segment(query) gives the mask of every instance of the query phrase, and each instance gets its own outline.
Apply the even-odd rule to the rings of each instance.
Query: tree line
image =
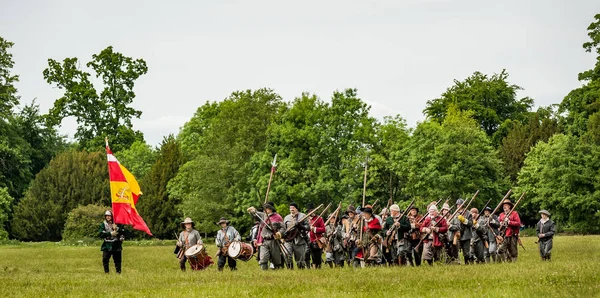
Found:
[[[145,61],[125,56],[109,47],[97,54],[82,68],[77,58],[67,58],[62,61],[48,59],[48,67],[41,73],[48,83],[64,91],[47,114],[42,114],[35,102],[22,107],[15,84],[20,78],[12,72],[11,42],[0,38],[0,239],[11,238],[28,241],[53,240],[90,236],[85,227],[92,217],[100,220],[103,206],[110,206],[108,177],[102,139],[108,135],[115,155],[139,179],[143,193],[137,209],[157,238],[171,238],[183,217],[190,216],[196,220],[200,230],[211,233],[217,229],[215,223],[223,215],[243,231],[252,225],[252,219],[244,213],[248,206],[260,206],[264,200],[273,156],[277,154],[278,163],[269,198],[284,214],[289,203],[295,202],[304,207],[328,202],[361,205],[364,165],[368,167],[366,198],[371,204],[378,200],[381,208],[390,200],[405,205],[414,198],[420,207],[440,198],[464,198],[479,190],[480,194],[472,205],[482,207],[488,200],[499,201],[510,187],[515,195],[527,191],[519,211],[527,224],[535,223],[538,209],[549,209],[562,230],[583,233],[600,233],[597,223],[600,215],[600,13],[588,28],[589,41],[583,44],[584,50],[596,56],[596,64],[577,75],[581,86],[569,92],[560,103],[534,109],[534,99],[517,97],[521,86],[510,82],[506,69],[494,74],[473,73],[470,77],[457,80],[438,97],[428,101],[424,110],[425,120],[410,129],[400,114],[378,120],[370,114],[370,108],[353,88],[335,91],[326,101],[314,94],[304,93],[287,102],[272,89],[239,90],[220,101],[210,101],[201,106],[176,135],[169,135],[155,148],[145,143],[142,132],[133,129],[131,119],[141,117],[142,112],[133,108],[135,81],[149,71]],[[65,117],[75,117],[78,125],[74,142],[69,142],[55,130]],[[99,83],[92,84],[93,74]]]

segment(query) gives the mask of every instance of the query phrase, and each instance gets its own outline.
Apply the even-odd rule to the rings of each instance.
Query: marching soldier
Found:
[[[186,263],[187,259],[185,255],[185,251],[195,245],[202,245],[203,243],[199,232],[194,229],[195,225],[194,221],[188,216],[182,223],[181,221],[181,227],[185,230],[180,233],[178,240],[177,246],[181,248],[181,252],[179,255],[179,261],[181,271],[186,271]],[[197,269],[192,266],[192,271]]]
[[[347,262],[349,266],[353,263],[355,256],[355,252],[357,236],[358,226],[359,217],[357,216],[355,208],[351,204],[347,209],[342,219],[342,224],[344,229],[344,233],[343,244],[346,256],[345,257]]]
[[[464,200],[459,198],[456,202],[458,212],[456,213],[457,215],[451,220],[449,229],[452,233],[452,245],[455,246],[454,256],[458,259],[458,250],[461,249],[463,254],[464,264],[468,264],[472,263],[472,259],[470,250],[470,246],[472,235],[472,221],[471,214],[465,211]]]
[[[410,224],[410,229],[408,235],[408,249],[407,256],[408,260],[412,266],[420,266],[422,257],[421,252],[421,247],[417,248],[417,246],[420,241],[420,229],[422,222],[423,216],[419,215],[419,211],[418,207],[414,206],[410,209],[408,217]]]
[[[229,225],[229,221],[222,216],[217,224],[221,226],[221,228],[218,232],[215,241],[216,245],[219,249],[217,253],[218,261],[217,265],[218,271],[222,271],[224,267],[226,262],[227,262],[230,269],[232,271],[236,270],[236,260],[228,255],[228,248],[232,241],[240,241],[241,239],[240,235],[237,230],[233,227]]]
[[[539,247],[541,259],[544,261],[546,260],[549,261],[551,260],[551,254],[553,243],[553,238],[555,231],[555,223],[548,217],[552,214],[546,210],[542,210],[538,212],[541,214],[541,218],[536,227],[536,231],[539,239],[538,240]]]
[[[429,206],[428,210],[429,212],[421,227],[421,233],[425,235],[422,242],[423,248],[422,259],[432,266],[433,262],[439,260],[441,252],[443,248],[443,244],[440,238],[440,235],[448,231],[448,225],[444,217],[438,214],[437,206],[434,204]]]
[[[361,217],[362,215],[363,228],[362,239],[357,240],[357,250],[355,258],[355,267],[359,266],[358,265],[357,261],[363,262],[368,265],[373,265],[381,263],[381,237],[379,234],[382,229],[381,224],[378,219],[374,217],[372,209],[370,207],[366,207],[362,210]]]
[[[484,216],[480,217],[479,224],[484,227],[487,234],[488,246],[485,250],[486,262],[497,262],[497,248],[496,237],[495,237],[498,233],[499,224],[499,220],[497,216],[490,213],[494,210],[489,206],[484,209]]]
[[[122,243],[124,240],[124,226],[115,224],[113,220],[113,215],[111,211],[107,210],[104,215],[105,220],[100,224],[99,231],[99,237],[103,239],[101,250],[103,253],[102,260],[104,271],[105,273],[109,273],[109,262],[112,255],[117,275],[121,273],[122,253]]]
[[[485,263],[485,248],[488,244],[487,235],[487,229],[485,229],[484,222],[479,221],[479,212],[477,208],[472,208],[470,211],[472,218],[472,224],[473,236],[471,240],[472,255],[474,259],[477,263]]]
[[[257,243],[260,247],[260,257],[259,264],[262,270],[269,270],[269,262],[271,262],[276,270],[277,269],[283,268],[282,249],[279,241],[285,231],[283,225],[283,220],[277,212],[272,202],[268,202],[263,205],[264,212],[258,212],[255,207],[250,207],[246,210],[254,216],[257,216],[261,221],[259,236]]]
[[[309,218],[309,222],[310,228],[309,237],[310,241],[309,246],[310,254],[312,262],[312,266],[315,268],[321,268],[322,260],[323,245],[325,245],[326,241],[323,236],[325,232],[325,225],[323,220],[319,215],[312,214]],[[314,209],[310,206],[306,213],[308,213]]]
[[[301,222],[299,221],[305,217],[305,214],[299,212],[298,205],[295,203],[291,203],[289,207],[290,214],[285,217],[284,222],[284,226],[286,231],[284,244],[286,249],[290,254],[286,257],[286,264],[289,269],[293,269],[293,260],[295,257],[296,264],[299,269],[304,269],[306,266],[305,257],[305,253],[307,249],[307,242],[304,236],[304,232],[309,230],[310,228],[306,220]]]
[[[394,204],[390,206],[391,216],[386,219],[383,229],[383,233],[384,233],[387,247],[390,253],[390,259],[388,262],[399,265],[403,265],[406,264],[406,259],[408,252],[408,244],[405,235],[410,229],[410,223],[407,217],[405,216],[400,217],[400,209],[398,205]]]
[[[342,247],[343,235],[343,226],[337,221],[335,216],[331,216],[325,228],[326,230],[325,234],[327,239],[326,254],[326,262],[332,269],[334,264],[339,267],[344,267],[344,252]]]
[[[503,261],[516,262],[518,258],[518,242],[519,230],[521,223],[518,213],[512,209],[514,205],[510,199],[505,199],[503,202],[503,211],[500,215],[499,219],[500,223],[500,237],[496,240],[499,244],[498,254],[502,259]]]
[[[453,239],[452,234],[449,230],[444,233],[440,233],[440,240],[443,244],[444,249],[446,256],[446,264],[452,264],[457,262],[458,258],[458,251],[456,246],[452,245],[452,241]],[[450,212],[450,206],[445,202],[442,207],[441,214],[449,225],[451,221],[452,214]]]

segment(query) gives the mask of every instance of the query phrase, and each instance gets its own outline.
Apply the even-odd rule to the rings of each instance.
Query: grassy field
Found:
[[[468,266],[451,266],[386,268],[386,267],[360,269],[349,268],[296,271],[283,270],[263,272],[259,270],[255,258],[246,263],[238,262],[239,271],[235,272],[218,272],[215,265],[202,272],[179,272],[177,260],[172,253],[173,246],[125,246],[123,256],[123,275],[104,275],[99,247],[77,247],[48,243],[41,243],[0,246],[0,297],[57,297],[74,296],[97,297],[117,296],[130,297],[196,297],[281,296],[300,297],[347,296],[364,297],[376,295],[383,297],[397,296],[432,297],[600,297],[600,236],[565,236],[556,238],[552,263],[540,262],[534,238],[522,238],[527,250],[520,250],[519,262],[512,264],[492,264]],[[216,247],[208,247],[209,254],[214,255]]]

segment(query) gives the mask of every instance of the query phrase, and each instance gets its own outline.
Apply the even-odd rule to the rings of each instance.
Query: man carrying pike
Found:
[[[440,234],[446,233],[448,230],[448,225],[445,218],[438,214],[437,206],[434,204],[429,206],[428,210],[429,212],[420,229],[421,233],[425,235],[422,242],[423,248],[422,260],[427,261],[428,265],[433,265],[433,261],[439,261],[441,252],[443,248],[443,244],[440,238]]]
[[[259,264],[262,270],[269,270],[269,262],[271,262],[275,269],[283,268],[283,258],[279,240],[280,240],[285,232],[283,220],[277,212],[272,202],[268,202],[263,205],[264,212],[258,212],[255,207],[250,207],[246,210],[254,216],[258,217],[261,221],[261,225],[259,230],[259,238],[257,242],[260,247],[260,257]]]
[[[516,211],[512,210],[514,205],[510,199],[505,199],[502,206],[504,212],[501,213],[499,217],[500,225],[500,231],[499,231],[501,238],[498,238],[499,246],[498,254],[502,259],[503,261],[516,262],[518,258],[518,243],[519,229],[521,225],[520,217]]]
[[[378,219],[374,217],[372,209],[369,207],[365,207],[361,213],[363,223],[362,232],[362,238],[357,240],[357,245],[355,257],[355,262],[354,266],[357,267],[361,261],[368,265],[375,265],[380,263],[382,255],[380,247],[382,240],[380,233],[382,229],[381,224]]]
[[[408,242],[405,235],[410,229],[410,223],[408,217],[404,216],[400,217],[400,207],[396,204],[390,205],[391,216],[388,216],[383,227],[383,232],[389,252],[390,257],[391,259],[387,261],[393,264],[400,265],[405,265],[408,252]]]
[[[310,230],[309,224],[307,219],[301,222],[299,221],[304,218],[305,214],[299,212],[298,204],[292,202],[289,207],[290,214],[285,217],[284,222],[284,227],[286,231],[284,245],[289,254],[286,259],[286,264],[289,269],[293,269],[293,259],[295,259],[297,267],[300,269],[306,268],[305,255],[307,248],[307,240],[304,236],[304,232]]]
[[[410,229],[408,233],[408,250],[407,254],[408,262],[413,266],[420,266],[422,257],[421,252],[422,251],[420,247],[417,248],[417,246],[420,241],[420,229],[422,222],[423,216],[419,214],[419,208],[413,205],[409,212],[408,217],[410,224]]]
[[[471,249],[470,245],[472,236],[472,226],[473,224],[471,214],[465,210],[464,200],[460,198],[456,201],[457,211],[456,216],[450,221],[450,225],[449,229],[452,235],[452,243],[456,248],[456,253],[455,257],[459,258],[458,257],[458,249],[462,250],[464,260],[464,264],[471,264],[472,262]]]

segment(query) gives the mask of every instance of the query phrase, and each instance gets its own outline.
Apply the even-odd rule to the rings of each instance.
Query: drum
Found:
[[[212,257],[208,256],[203,245],[197,245],[193,246],[186,250],[185,255],[190,264],[192,270],[202,270],[213,264]]]
[[[238,259],[242,261],[247,261],[251,259],[254,253],[254,250],[251,244],[244,243],[240,241],[233,241],[229,246],[228,251],[228,255],[234,259]]]

